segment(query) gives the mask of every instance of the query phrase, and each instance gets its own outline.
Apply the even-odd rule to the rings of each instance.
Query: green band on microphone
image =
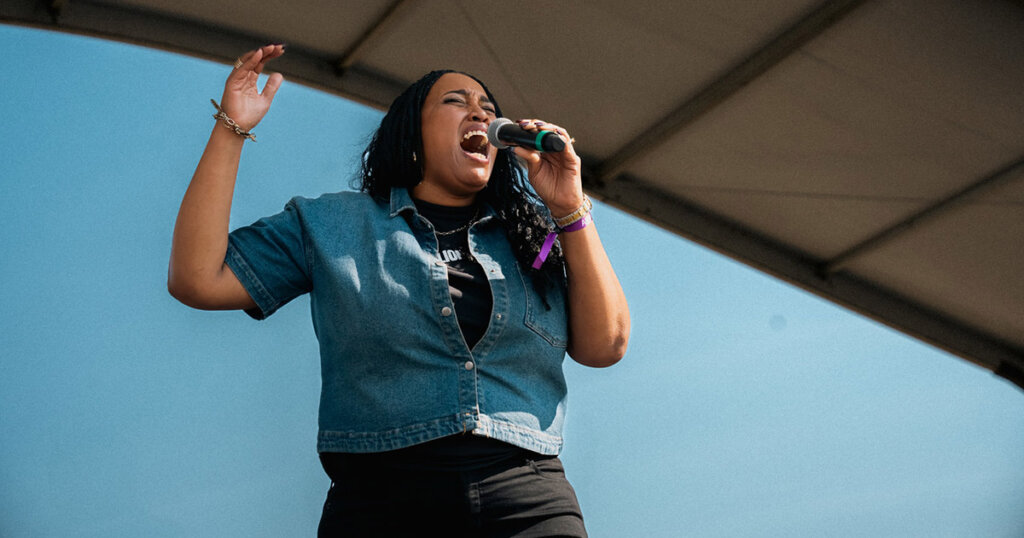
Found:
[[[537,151],[543,151],[542,142],[541,144],[543,136],[548,132],[546,131],[539,131],[535,140],[535,146]]]

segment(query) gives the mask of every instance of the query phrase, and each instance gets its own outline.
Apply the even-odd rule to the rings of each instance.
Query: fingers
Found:
[[[519,126],[527,130],[534,132],[541,130],[553,130],[554,124],[549,124],[541,120],[535,119],[521,119],[516,121],[519,125]]]
[[[262,96],[269,100],[273,100],[275,94],[283,82],[284,77],[279,73],[273,73],[268,79],[263,89]]]
[[[248,52],[239,57],[232,72],[232,76],[246,76],[251,72],[261,74],[267,62],[284,54],[285,48],[285,44],[270,44]]]
[[[541,159],[541,154],[535,150],[523,148],[518,146],[512,146],[511,148],[518,158],[525,162],[529,170],[535,170],[535,168]]]
[[[565,133],[566,130],[554,124],[549,123],[536,119],[522,119],[517,121],[518,125],[524,129],[533,132],[537,132],[542,130],[547,131],[552,131],[561,133]]]
[[[285,44],[270,44],[259,49],[262,54],[262,57],[254,69],[257,74],[261,74],[267,62],[284,54]]]
[[[536,119],[522,119],[517,121],[518,125],[525,130],[532,132],[547,131],[556,132],[567,144],[566,154],[576,156],[573,145],[576,140],[569,136],[568,132],[562,127]]]
[[[253,70],[254,68],[262,57],[262,49],[255,49],[255,50],[247,52],[237,59],[242,63],[236,62],[236,66],[231,75],[244,75]]]

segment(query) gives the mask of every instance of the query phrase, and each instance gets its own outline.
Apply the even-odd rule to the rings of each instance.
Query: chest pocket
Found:
[[[525,325],[547,341],[550,345],[561,348],[566,348],[568,343],[568,324],[565,291],[562,286],[555,286],[547,289],[547,301],[551,308],[549,309],[534,290],[531,279],[522,274],[522,269],[517,267],[523,285],[526,302]]]

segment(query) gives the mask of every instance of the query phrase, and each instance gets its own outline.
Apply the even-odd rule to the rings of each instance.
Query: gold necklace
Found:
[[[479,214],[479,205],[474,213],[474,214],[468,222],[464,225],[458,228],[451,230],[443,232],[438,232],[431,221],[431,225],[434,229],[435,236],[447,236],[455,234],[466,230],[474,224],[476,223],[476,220]]]

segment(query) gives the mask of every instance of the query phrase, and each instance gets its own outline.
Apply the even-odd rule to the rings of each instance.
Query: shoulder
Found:
[[[297,196],[288,201],[285,207],[286,210],[294,210],[304,220],[322,220],[326,219],[334,221],[354,217],[366,218],[379,213],[386,213],[386,208],[366,193],[350,191],[328,193],[312,198]]]
[[[296,196],[289,200],[288,205],[304,211],[327,210],[341,207],[360,208],[364,207],[368,209],[372,206],[375,207],[379,205],[374,199],[367,194],[361,192],[351,191],[340,191],[342,192],[325,193],[313,198],[301,196]]]

